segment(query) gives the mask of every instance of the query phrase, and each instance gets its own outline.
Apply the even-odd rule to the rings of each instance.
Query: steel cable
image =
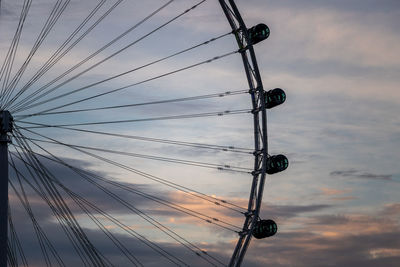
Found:
[[[81,24],[76,30],[76,34],[74,31],[71,35],[65,42],[52,56],[36,73],[21,89],[8,104],[8,106],[12,105],[14,101],[26,91],[41,77],[46,73],[84,38],[102,21],[124,0],[118,0],[114,5],[110,7],[107,11],[80,36],[70,45],[63,51],[62,50],[67,44],[73,36],[77,34],[81,28]],[[104,4],[104,0],[99,3],[89,16],[84,21],[82,24],[86,24],[90,18],[97,10],[100,5]],[[18,105],[30,97],[27,97],[19,101],[16,105]],[[32,94],[33,97],[36,94]]]

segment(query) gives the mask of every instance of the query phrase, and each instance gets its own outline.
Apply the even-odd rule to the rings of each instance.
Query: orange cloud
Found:
[[[178,211],[179,216],[168,219],[170,223],[183,223],[193,225],[203,225],[204,227],[205,220],[211,221],[211,224],[220,224],[232,228],[232,226],[228,226],[223,222],[228,222],[239,227],[240,227],[244,220],[244,216],[238,212],[227,209],[221,205],[224,203],[216,204],[214,203],[218,201],[210,202],[200,198],[192,197],[188,197],[188,194],[179,191],[177,192],[170,193],[169,198],[175,204],[179,205],[179,208],[184,208],[182,209],[196,216],[189,216],[188,214],[182,213]],[[232,202],[240,206],[246,206],[248,200],[240,199],[229,199],[229,202]],[[218,199],[221,199],[221,197],[213,196]]]
[[[331,188],[320,188],[320,190],[324,193],[322,194],[330,196],[335,195],[342,195],[348,193],[349,193],[353,190],[349,189],[340,190]]]
[[[400,203],[391,203],[380,207],[379,211],[372,213],[353,213],[310,216],[311,217],[299,216],[286,219],[276,236],[263,240],[253,240],[246,256],[246,264],[250,266],[255,265],[264,266],[325,266],[327,262],[335,266],[397,266],[400,259],[400,223],[399,219],[400,209]]]

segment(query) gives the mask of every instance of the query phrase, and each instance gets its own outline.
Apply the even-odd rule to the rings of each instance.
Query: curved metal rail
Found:
[[[234,0],[224,1],[226,0],[219,0],[220,4],[235,35],[240,50],[249,86],[253,110],[252,110],[254,122],[254,171],[252,172],[253,178],[245,221],[236,246],[230,261],[229,266],[240,266],[250,242],[252,236],[252,232],[259,217],[265,181],[268,155],[267,124],[267,120],[264,94],[265,94],[262,83],[261,76],[259,71],[255,54],[252,44],[249,40],[247,28],[235,3]]]

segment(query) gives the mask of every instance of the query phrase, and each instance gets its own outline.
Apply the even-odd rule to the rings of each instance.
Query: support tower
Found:
[[[7,266],[7,245],[8,223],[8,145],[11,141],[10,133],[12,132],[13,126],[13,119],[9,111],[1,110],[0,113],[0,266]]]

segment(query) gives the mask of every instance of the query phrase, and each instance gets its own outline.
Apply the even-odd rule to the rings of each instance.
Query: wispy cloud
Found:
[[[399,213],[394,211],[386,213],[388,207],[381,208],[378,216],[374,215],[354,214],[319,216],[310,217],[305,223],[304,227],[288,232],[278,233],[276,237],[271,238],[268,240],[259,242],[255,241],[252,248],[249,252],[248,261],[254,263],[258,261],[275,266],[318,266],[322,265],[343,266],[396,266],[400,258],[400,242],[398,237],[400,236],[400,226],[397,220]],[[396,207],[399,205],[393,202],[389,207]],[[387,216],[379,216],[384,213]]]
[[[391,182],[393,175],[387,174],[375,174],[366,172],[362,172],[357,170],[345,170],[341,171],[334,171],[330,173],[331,176],[348,177],[365,179],[384,180],[388,181],[390,180]]]
[[[248,0],[237,2],[249,27],[263,21],[271,27],[271,37],[255,47],[265,89],[283,87],[289,95],[285,104],[268,112],[268,153],[286,153],[290,162],[289,170],[267,178],[261,218],[277,220],[279,233],[267,240],[252,240],[244,266],[397,266],[399,261],[399,207],[397,186],[399,134],[399,71],[400,67],[399,1],[350,0],[346,1],[289,0],[275,1]],[[229,25],[216,1],[206,1],[202,7],[117,57],[63,88],[59,92],[71,90],[125,71],[229,31]],[[226,59],[139,86],[104,99],[100,98],[70,108],[83,108],[189,96],[248,88],[240,56],[236,55]],[[158,122],[108,127],[92,126],[93,130],[193,142],[254,148],[252,116],[241,116]],[[212,195],[247,208],[252,176],[123,157],[106,155],[111,159]],[[45,146],[72,165],[159,197],[214,218],[242,226],[244,215],[149,182],[138,176],[63,147]],[[237,234],[184,213],[115,187],[107,187],[117,195],[175,230],[202,248],[227,261],[237,239]],[[133,152],[248,167],[253,165],[254,156],[175,147],[52,129],[45,129],[44,134],[69,143]],[[45,164],[69,187],[104,210],[114,215],[176,255],[180,255],[192,265],[204,266],[204,262],[191,255],[166,236],[75,174],[58,165],[44,160]],[[80,113],[76,115],[35,118],[35,122],[60,123],[138,118],[251,107],[250,95],[243,95],[227,99],[166,105],[101,113]],[[51,79],[129,27],[164,1],[125,2],[108,18],[42,80]],[[89,90],[70,100],[126,85],[197,62],[237,48],[232,35],[207,47]],[[46,60],[72,29],[72,24],[78,24],[97,1],[71,1],[63,23],[57,24],[36,56],[24,79]],[[45,203],[32,192],[27,192],[35,213],[46,231],[71,265],[79,266],[80,262]],[[34,4],[21,40],[16,65],[24,60],[52,6],[48,0],[37,0]],[[43,266],[42,256],[30,247],[38,247],[29,219],[13,194],[9,196],[17,228],[33,263]],[[93,241],[119,266],[126,266],[126,261],[71,199],[68,203]],[[94,60],[100,59],[151,30],[194,3],[196,1],[176,1],[168,9]],[[1,1],[3,10],[0,17],[1,49],[7,51],[22,1]],[[108,228],[149,266],[168,265],[138,241],[104,219]],[[369,187],[375,180],[382,186],[378,191]]]

